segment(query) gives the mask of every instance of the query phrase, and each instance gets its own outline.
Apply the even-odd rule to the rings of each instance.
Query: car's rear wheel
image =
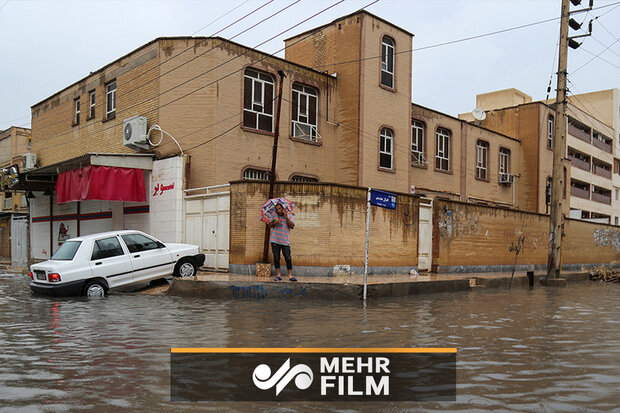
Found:
[[[176,277],[187,277],[196,276],[197,268],[194,262],[190,259],[182,259],[177,265],[175,271],[173,275]]]
[[[88,282],[84,289],[84,295],[89,298],[101,298],[105,296],[107,291],[106,287],[103,282],[96,280]]]

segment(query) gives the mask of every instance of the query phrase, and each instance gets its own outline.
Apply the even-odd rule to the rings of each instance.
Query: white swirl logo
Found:
[[[306,365],[300,364],[290,367],[290,357],[283,364],[272,376],[270,367],[266,364],[262,364],[256,367],[253,372],[253,382],[259,389],[264,390],[271,389],[275,384],[276,390],[276,397],[282,391],[291,380],[295,379],[295,384],[299,390],[304,390],[311,386],[313,379],[313,374],[311,369]]]

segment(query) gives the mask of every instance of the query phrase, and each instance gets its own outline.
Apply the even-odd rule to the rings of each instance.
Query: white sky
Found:
[[[269,0],[150,0],[75,0],[71,1],[35,0],[0,0],[0,131],[12,126],[30,127],[30,107],[83,77],[157,37],[168,36],[210,36]],[[452,115],[471,111],[475,106],[475,94],[514,87],[532,96],[535,100],[544,99],[551,74],[557,72],[557,48],[561,0],[381,0],[366,10],[414,34],[414,49],[420,48],[554,18],[558,20],[504,33],[444,46],[413,51],[413,102]],[[569,49],[569,89],[575,94],[620,87],[620,0],[595,0],[594,11],[573,15],[579,22],[601,16],[593,24],[593,36],[587,38],[578,50]],[[302,0],[282,13],[233,40],[251,48],[337,1]],[[346,0],[327,11],[258,48],[271,54],[284,46],[284,39],[353,12],[373,1]],[[247,18],[218,34],[229,39],[245,29],[297,0],[275,0]],[[555,75],[551,84],[555,91]]]

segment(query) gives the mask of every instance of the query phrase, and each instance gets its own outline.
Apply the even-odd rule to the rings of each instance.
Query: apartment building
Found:
[[[613,169],[615,162],[613,151],[614,128],[609,124],[570,102],[568,108],[567,133],[567,143],[562,180],[564,187],[563,193],[568,200],[564,205],[564,213],[572,218],[589,220],[604,223],[614,223],[613,217],[612,194],[614,192]],[[552,172],[552,152],[555,129],[555,105],[532,101],[531,97],[515,89],[509,89],[477,95],[477,107],[486,112],[486,118],[480,123],[486,127],[520,139],[522,143],[523,159],[521,176],[525,184],[521,189],[524,193],[522,206],[525,210],[548,214],[549,194]],[[472,120],[471,114],[461,114],[460,118]]]
[[[13,265],[22,265],[27,259],[27,235],[28,200],[24,191],[18,191],[18,173],[35,167],[36,160],[30,152],[30,129],[14,126],[0,132],[0,260],[11,260]]]
[[[27,180],[57,185],[52,196],[36,192],[32,221],[33,257],[46,259],[67,236],[128,227],[145,230],[166,241],[188,241],[187,233],[201,226],[185,224],[194,207],[186,206],[187,196],[240,179],[261,180],[269,179],[275,133],[279,132],[276,180],[299,182],[328,182],[468,201],[518,207],[528,193],[522,190],[521,140],[411,103],[412,61],[412,34],[363,10],[285,40],[285,58],[279,58],[221,38],[189,37],[157,38],[32,106],[32,151],[36,153],[40,166],[26,175]],[[116,189],[129,187],[132,194],[146,193],[146,197],[127,196]],[[122,169],[134,171],[131,180],[120,179]],[[79,197],[67,189],[76,187],[85,189]],[[105,186],[105,194],[91,192],[97,186]]]

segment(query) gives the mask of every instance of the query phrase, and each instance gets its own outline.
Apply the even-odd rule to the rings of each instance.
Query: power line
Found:
[[[6,0],[2,5],[1,7],[0,5],[0,9],[1,11],[3,7],[4,8],[9,1],[10,0]]]
[[[579,70],[597,58],[613,66],[618,69],[620,69],[620,66],[618,66],[611,62],[599,56],[612,46],[617,43],[620,42],[620,39],[616,39],[613,43],[608,46],[602,51],[600,53],[596,54],[584,48],[581,49],[584,50],[584,51],[592,55],[593,55],[593,57],[585,63],[572,72],[572,74],[574,74]]]
[[[230,10],[224,14],[215,19],[206,25],[202,27],[189,36],[193,36],[209,26],[214,23],[218,21],[240,7],[249,2],[249,0],[245,0],[244,2]],[[229,25],[230,26],[226,26],[223,30],[231,26]],[[270,1],[264,5],[271,3],[271,1]]]
[[[212,82],[191,91],[163,105],[160,105],[146,112],[148,114],[188,96],[196,92],[214,84],[221,80],[240,72],[246,68],[242,66],[242,68],[229,73],[219,78]],[[56,147],[65,145],[103,132],[112,128],[118,127],[122,125],[113,124],[98,132],[94,132],[89,135],[79,137],[75,139],[47,147],[41,150],[47,150]],[[335,6],[343,2],[345,0],[340,0],[298,23],[292,26],[288,29],[278,34],[279,35],[289,31]],[[271,54],[252,62],[251,65],[258,63],[295,44],[299,43],[312,35],[312,32],[306,36],[291,44]],[[124,111],[129,110],[140,104],[143,104],[171,90],[166,91],[159,94],[152,98],[149,98],[136,104],[122,110]],[[74,133],[74,130],[59,134],[58,134],[46,139],[46,140],[53,139],[66,135]],[[202,73],[204,74],[216,69],[228,62],[228,61]],[[362,9],[370,6],[380,0],[375,0],[362,8]],[[241,56],[254,49],[250,49],[238,56]],[[86,127],[86,125],[78,127],[78,131]]]

